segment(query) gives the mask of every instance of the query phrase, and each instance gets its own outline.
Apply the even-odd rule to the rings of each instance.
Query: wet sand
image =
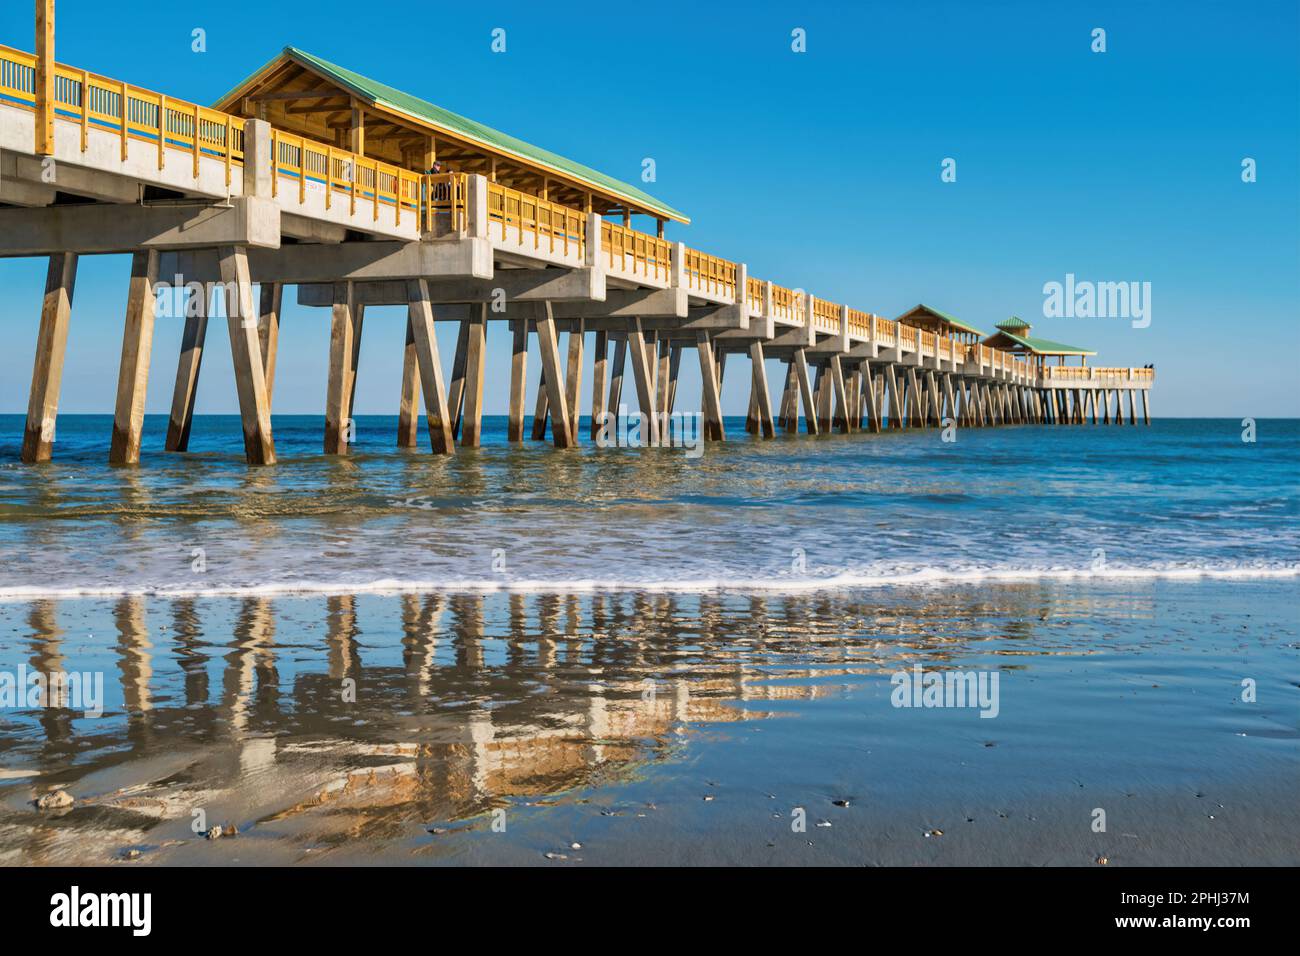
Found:
[[[553,866],[695,864],[1005,865],[1294,865],[1300,861],[1300,621],[1295,580],[1151,580],[874,589],[803,594],[391,595],[173,599],[136,597],[0,603],[0,668],[102,672],[108,709],[97,719],[52,709],[0,710],[0,862],[7,864],[532,864]],[[928,672],[998,674],[997,717],[981,718],[976,707],[897,708],[890,678],[919,664]],[[32,799],[63,787],[76,801],[66,810],[36,810]],[[193,831],[231,825],[239,834],[208,840]],[[1243,700],[1243,679],[1254,681],[1255,701]]]

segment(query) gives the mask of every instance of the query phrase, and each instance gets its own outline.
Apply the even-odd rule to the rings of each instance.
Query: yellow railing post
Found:
[[[126,161],[128,154],[128,140],[129,110],[128,106],[129,90],[126,82],[121,82],[120,87],[120,108],[121,160]]]

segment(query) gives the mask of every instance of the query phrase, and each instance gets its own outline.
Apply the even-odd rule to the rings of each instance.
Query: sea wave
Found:
[[[905,587],[931,587],[956,584],[1003,583],[1046,581],[1109,582],[1157,580],[1300,579],[1300,564],[1201,565],[1171,564],[1167,565],[1106,567],[1102,569],[1054,567],[923,567],[839,572],[820,576],[773,575],[765,577],[637,578],[561,578],[553,579],[494,577],[477,578],[409,579],[386,577],[364,580],[306,581],[291,580],[259,583],[222,583],[199,586],[189,583],[66,585],[0,585],[0,602],[54,599],[153,596],[174,598],[421,593],[425,592],[559,594],[630,592],[661,593],[791,593]]]

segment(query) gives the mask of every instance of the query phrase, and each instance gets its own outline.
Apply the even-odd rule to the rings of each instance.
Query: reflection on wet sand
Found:
[[[345,841],[405,841],[425,827],[477,826],[492,808],[552,802],[577,789],[635,777],[649,764],[672,759],[689,733],[713,725],[766,718],[785,706],[831,694],[918,657],[937,667],[979,639],[1024,640],[1037,629],[1006,622],[1034,620],[1050,630],[1050,613],[1037,611],[1035,588],[1007,589],[1004,608],[916,604],[891,608],[845,598],[642,594],[588,595],[413,595],[280,600],[122,598],[111,603],[114,645],[92,635],[69,642],[61,615],[85,614],[87,602],[35,602],[20,619],[30,667],[43,671],[100,669],[118,678],[103,718],[89,719],[59,707],[9,713],[0,742],[0,859],[12,863],[91,863],[133,855],[165,861],[171,849],[198,838],[194,821],[236,826],[242,837],[263,835],[316,854]],[[30,800],[56,786],[75,796],[74,807],[56,814],[35,810]]]

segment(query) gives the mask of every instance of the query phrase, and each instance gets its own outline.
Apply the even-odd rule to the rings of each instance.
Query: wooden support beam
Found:
[[[545,440],[549,409],[549,403],[545,367],[543,366],[539,380],[531,433],[532,440],[539,441]]]
[[[556,448],[569,448],[575,442],[563,388],[564,382],[561,376],[557,334],[552,303],[547,300],[544,304],[544,315],[537,319],[536,326],[549,407],[552,420],[552,437]]]
[[[527,350],[528,344],[528,322],[524,319],[511,320],[512,342],[511,375],[508,414],[507,438],[510,443],[523,442],[526,395]]]
[[[35,134],[34,151],[39,156],[53,156],[55,148],[54,140],[55,134],[54,120],[56,112],[55,89],[56,64],[55,49],[55,0],[36,0],[35,13],[35,51],[36,57],[34,82],[35,104]]]
[[[278,338],[282,305],[283,285],[275,282],[261,283],[258,333],[266,387],[268,407],[273,407],[274,385],[278,352]]]
[[[948,413],[947,417],[954,424],[958,422],[958,414],[956,397],[953,388],[953,377],[950,373],[943,376],[943,383],[944,393],[947,405]],[[939,425],[943,424],[942,417]]]
[[[206,282],[201,293],[202,299],[195,308],[190,307],[196,290],[187,290],[186,314],[165,448],[168,452],[187,452],[193,421],[196,394],[205,342],[212,286]]]
[[[669,338],[665,335],[658,342],[658,367],[656,375],[657,396],[656,407],[664,421],[668,413],[668,395],[670,383],[671,347]]]
[[[109,460],[112,465],[138,464],[154,327],[156,299],[154,288],[158,273],[159,254],[156,249],[135,252],[132,257],[131,274],[120,364],[114,421]]]
[[[566,406],[571,433],[571,444],[578,444],[578,431],[580,416],[580,401],[585,341],[585,327],[582,319],[578,319],[568,333],[568,357],[565,381],[565,392]]]
[[[697,348],[701,371],[702,393],[703,431],[705,440],[725,441],[725,428],[723,420],[715,359],[713,342],[709,333],[705,331],[699,331],[696,336]],[[669,427],[665,418],[665,428]]]
[[[470,330],[470,319],[463,319],[460,324],[454,357],[449,395],[449,407],[452,417],[452,427],[453,435],[458,437],[460,433],[465,390],[465,382]]]
[[[50,256],[37,340],[27,417],[20,459],[27,464],[50,461],[54,441],[63,367],[78,260],[75,253],[62,253]]]
[[[590,432],[592,442],[596,441],[606,416],[606,391],[608,387],[608,332],[598,330],[595,335],[595,347],[593,367],[592,398]]]
[[[250,465],[273,465],[276,460],[258,329],[258,311],[255,304],[246,248],[241,246],[229,246],[218,249],[222,281],[227,291],[226,312],[241,419],[246,457]]]
[[[779,419],[778,423],[785,432],[791,434],[797,433],[798,421],[799,382],[793,359],[786,362],[786,373]]]
[[[669,378],[666,409],[666,413],[670,415],[674,412],[682,352],[682,347],[677,344],[672,344],[670,349]]]
[[[882,419],[880,403],[880,391],[877,387],[878,380],[882,382],[878,373],[873,377],[869,361],[863,360],[860,366],[863,393],[866,401],[867,419],[868,426],[873,433],[880,433],[882,429]]]
[[[830,384],[834,394],[835,411],[832,420],[833,426],[840,429],[842,433],[849,433],[852,429],[847,390],[840,355],[833,355],[830,361],[829,370]]]
[[[335,284],[332,310],[324,444],[324,454],[346,454],[353,430],[351,401],[354,378],[352,366],[361,308],[355,303],[355,284],[349,281]]]
[[[763,438],[772,439],[776,433],[772,416],[770,395],[762,341],[756,340],[750,346],[752,392],[759,417],[759,432]]]
[[[443,376],[427,280],[408,280],[408,326],[412,332],[418,364],[418,377],[423,393],[432,454],[455,454],[451,417]]]
[[[399,403],[399,418],[397,436],[397,447],[412,448],[418,446],[419,432],[419,391],[420,387],[418,355],[415,344],[413,324],[408,310],[408,315],[403,356],[403,365]]]
[[[808,369],[807,357],[804,349],[800,348],[794,351],[792,359],[795,368],[802,400],[805,429],[808,434],[813,435],[819,434],[816,405]]]
[[[627,336],[628,346],[641,415],[640,436],[643,444],[656,448],[659,443],[658,422],[651,365],[651,358],[641,320],[635,317]]]
[[[627,340],[626,335],[618,335],[615,340],[614,354],[610,371],[608,407],[611,428],[616,431],[618,427],[627,351]]]
[[[929,401],[929,413],[935,425],[940,427],[942,418],[942,400],[936,375],[933,370],[927,370],[926,377],[926,391]]]
[[[892,429],[902,429],[901,397],[899,393],[898,379],[895,366],[891,363],[886,365],[885,372],[885,387],[888,394],[888,427]]]
[[[478,448],[481,441],[484,389],[488,302],[471,306],[467,347],[463,421],[461,431],[461,447]]]

